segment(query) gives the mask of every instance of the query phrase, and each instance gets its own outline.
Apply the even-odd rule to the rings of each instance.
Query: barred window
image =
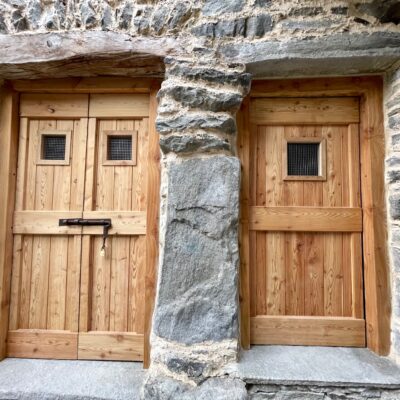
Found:
[[[42,160],[65,160],[66,140],[66,135],[43,135],[42,140]]]
[[[112,161],[123,160],[132,160],[132,135],[127,135],[125,136],[108,136],[107,153],[107,159]]]
[[[287,170],[289,176],[319,176],[319,143],[287,143]]]

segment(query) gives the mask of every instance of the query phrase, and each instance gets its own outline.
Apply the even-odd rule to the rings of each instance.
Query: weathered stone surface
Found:
[[[332,14],[341,15],[347,15],[348,11],[348,7],[344,6],[335,6],[337,7],[332,7],[331,10]]]
[[[29,18],[31,28],[36,30],[39,26],[40,19],[42,15],[43,9],[40,0],[32,0],[28,3],[27,10],[27,14]]]
[[[133,8],[132,3],[126,3],[122,10],[120,19],[119,26],[121,29],[128,30],[131,26],[133,15]]]
[[[246,37],[262,37],[267,32],[271,31],[273,27],[272,17],[268,14],[261,14],[248,18],[246,22]]]
[[[24,15],[23,15],[19,9],[17,10],[15,10],[12,14],[12,23],[16,31],[17,32],[26,31],[28,28],[28,22]]]
[[[236,379],[224,378],[211,378],[207,380],[199,386],[193,387],[167,377],[149,377],[145,385],[142,400],[229,400],[247,400],[247,392],[244,383]]]
[[[229,141],[214,135],[201,134],[197,135],[174,135],[166,137],[160,137],[160,147],[164,154],[167,154],[171,152],[178,153],[189,153],[197,151],[201,152],[205,152],[226,150],[230,150],[231,148]]]
[[[217,112],[222,111],[227,111],[236,112],[238,109],[242,101],[242,95],[236,92],[226,91],[220,91],[212,90],[200,87],[175,85],[173,85],[162,88],[159,92],[158,96],[170,95],[175,101],[179,101],[184,106]]]
[[[315,16],[322,13],[323,12],[323,8],[321,7],[302,7],[300,8],[294,8],[289,12],[289,16],[307,16],[305,17]]]
[[[214,36],[218,38],[228,37],[243,36],[245,32],[245,19],[243,18],[232,20],[226,20],[228,21],[223,20],[216,23],[214,27]]]
[[[245,2],[244,0],[206,0],[204,4],[202,9],[202,13],[207,16],[216,16],[228,13],[241,11],[243,9]]]
[[[357,11],[361,12],[374,17],[382,23],[386,23],[391,22],[397,24],[400,22],[400,4],[398,0],[384,0],[386,1],[378,0],[374,0],[367,3],[359,2],[356,6]]]
[[[111,28],[113,23],[113,13],[111,7],[107,6],[109,5],[107,4],[104,5],[103,15],[101,21],[101,26],[103,30],[107,30]]]
[[[169,166],[167,223],[163,257],[160,268],[158,295],[152,331],[159,337],[188,345],[208,341],[218,341],[238,338],[238,319],[237,288],[238,260],[237,233],[239,198],[240,164],[237,158],[225,156],[216,156],[205,159],[194,159],[178,163],[172,162]]]
[[[172,118],[164,118],[159,116],[156,121],[156,126],[159,133],[164,134],[183,131],[189,129],[206,129],[217,130],[224,133],[231,134],[236,133],[236,123],[232,116],[228,114],[216,114],[194,113],[186,113]]]
[[[80,10],[82,18],[81,22],[83,26],[87,27],[85,28],[90,28],[94,27],[97,21],[97,15],[91,4],[89,0],[85,0],[81,2]]]
[[[224,85],[240,86],[244,89],[245,95],[250,89],[251,79],[251,75],[247,73],[232,71],[223,71],[205,66],[201,67],[192,65],[188,62],[179,62],[181,63],[176,63],[168,69],[168,74],[181,77],[185,77],[186,79],[201,80],[208,82]],[[167,57],[164,61],[168,64],[174,61],[174,59]]]
[[[390,170],[388,171],[387,172],[387,177],[388,183],[392,183],[400,181],[400,170]]]
[[[390,214],[391,218],[396,219],[400,219],[400,193],[396,192],[393,192],[389,197],[390,210]]]
[[[168,17],[169,11],[168,7],[164,5],[159,5],[158,7],[153,14],[150,24],[151,29],[157,34],[160,34],[165,26]]]
[[[170,17],[168,21],[168,27],[172,29],[174,29],[183,24],[189,17],[191,13],[191,3],[187,1],[185,2],[181,2],[181,1],[176,3],[174,7],[172,8]]]
[[[400,274],[400,249],[396,247],[392,246],[391,248],[391,252],[393,260],[393,268],[394,272]]]
[[[388,124],[391,129],[399,129],[400,127],[400,114],[394,114],[396,115],[392,115],[389,117]]]

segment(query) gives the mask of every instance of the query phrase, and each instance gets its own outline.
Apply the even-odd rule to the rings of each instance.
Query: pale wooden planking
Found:
[[[365,304],[367,327],[367,344],[370,349],[382,355],[388,355],[390,348],[390,319],[391,311],[389,281],[388,256],[387,252],[386,205],[384,174],[385,144],[382,107],[383,101],[382,79],[379,77],[374,80],[370,77],[369,85],[361,104],[362,113],[366,113],[361,125],[361,179],[364,223],[363,240],[365,294]]]
[[[85,332],[91,330],[92,295],[93,264],[93,256],[92,245],[93,245],[91,237],[83,234],[81,242],[81,252],[82,250],[81,259],[80,272],[79,301],[79,332]]]
[[[250,229],[264,231],[290,231],[319,232],[362,232],[362,213],[360,208],[342,207],[302,207],[298,206],[286,207],[257,207],[250,207]]]
[[[248,209],[251,199],[250,200],[249,180],[250,178],[249,169],[245,167],[249,164],[250,151],[250,128],[248,124],[249,115],[249,100],[245,99],[237,115],[237,125],[238,129],[237,144],[238,156],[241,161],[242,169],[240,199],[240,217],[241,225],[239,231],[240,274],[239,285],[240,313],[240,338],[242,349],[250,349],[250,329],[249,320],[251,312],[250,299],[249,253],[250,251],[248,223]]]
[[[14,214],[13,234],[35,234],[74,235],[81,234],[82,227],[76,225],[66,226],[59,226],[59,220],[66,218],[82,218],[82,212],[78,211],[49,211],[42,210],[38,211],[16,211]]]
[[[24,330],[10,331],[9,330],[7,342],[7,353],[8,357],[25,358],[39,358],[62,359],[77,359],[77,354],[78,334],[76,333],[53,330],[41,330],[28,329]]]
[[[267,313],[267,296],[266,291],[267,283],[266,252],[266,235],[262,232],[257,232],[254,238],[256,242],[255,253],[255,272],[254,276],[255,282],[255,296],[256,306],[255,315]],[[255,185],[255,204],[261,206],[265,206],[266,202],[266,198],[265,194],[266,190],[266,182],[267,178],[266,173],[266,159],[265,155],[266,143],[266,137],[267,133],[263,128],[258,128],[255,145],[256,145],[256,149],[255,153],[256,157],[256,171],[257,181]]]
[[[68,117],[72,118],[81,117],[88,117],[88,95],[84,94],[53,94],[31,93],[21,94],[20,107],[20,115],[24,117],[31,117],[38,118],[42,117],[53,118]]]
[[[16,162],[18,151],[18,95],[6,86],[0,89],[0,180],[2,187],[0,195],[0,202],[1,206],[0,215],[0,360],[4,358],[6,354],[6,341],[8,328],[9,318],[10,290],[11,282],[13,251],[12,242],[12,216],[15,199],[15,190],[17,167]]]
[[[155,121],[157,113],[157,93],[160,87],[159,84],[154,84],[151,89],[150,95],[149,114],[149,118],[146,124],[148,124],[149,142],[147,164],[147,202],[152,206],[147,209],[146,261],[145,284],[145,295],[144,304],[145,308],[144,329],[144,355],[143,359],[144,367],[148,368],[150,364],[150,354],[151,350],[150,345],[151,319],[152,319],[156,290],[158,255],[158,239],[160,183],[160,158],[159,137],[155,127]]]
[[[149,96],[146,94],[92,94],[90,97],[89,112],[89,116],[99,118],[106,117],[110,117],[114,118],[119,117],[137,118],[146,117],[149,115]]]
[[[135,79],[127,77],[92,77],[82,78],[78,78],[49,79],[21,80],[17,80],[10,82],[15,90],[20,92],[39,93],[59,93],[63,94],[68,93],[148,93],[153,85],[158,82],[155,78],[145,78]]]
[[[266,234],[266,256],[267,278],[266,292],[267,296],[267,315],[277,315],[284,314],[286,305],[285,280],[285,271],[284,267],[285,259],[285,238],[284,233],[279,232]],[[268,127],[266,131],[265,154],[266,152],[266,183],[269,185],[265,188],[266,194],[266,207],[284,206],[284,195],[282,175],[282,141],[284,130],[282,127]]]
[[[321,346],[332,346],[365,347],[365,320],[359,319],[340,317],[316,317],[294,316],[260,316],[251,318],[251,339],[253,344],[275,344],[298,345]]]
[[[104,210],[100,211],[83,211],[83,218],[110,218],[112,221],[112,226],[108,233],[111,235],[146,235],[146,223],[147,213],[144,211],[113,211],[112,209],[109,211]],[[88,234],[99,235],[103,233],[103,228],[99,226],[83,227],[83,233]]]
[[[319,98],[262,98],[254,99],[250,115],[251,120],[260,125],[280,124],[284,123],[285,125],[294,124],[338,124],[359,123],[359,101],[357,97],[346,97],[328,98],[321,97]]]
[[[88,332],[88,333],[79,333],[78,356],[79,359],[96,360],[107,360],[130,361],[143,361],[143,335],[123,332]]]
[[[324,304],[326,316],[339,316],[343,315],[343,260],[342,255],[343,241],[342,234],[338,233],[326,233],[324,236]],[[348,171],[343,171],[342,158],[342,137],[341,133],[343,129],[347,129],[347,127],[342,127],[324,126],[322,129],[322,136],[326,139],[327,145],[327,153],[329,156],[327,159],[327,176],[330,178],[324,183],[323,204],[326,207],[342,207],[342,197],[343,173]]]
[[[285,242],[285,254],[284,265],[280,266],[285,270],[285,315],[300,315],[304,314],[304,288],[305,284],[304,269],[304,234],[300,232],[288,232],[284,234]],[[284,195],[284,206],[290,206],[303,205],[304,185],[304,181],[290,182],[286,181],[283,185]],[[294,126],[286,126],[284,129],[284,134],[282,147],[283,163],[287,164],[286,155],[287,141],[303,139],[303,132],[301,128]],[[284,164],[283,167],[282,177],[285,181],[287,168]],[[313,139],[318,141],[318,138]]]

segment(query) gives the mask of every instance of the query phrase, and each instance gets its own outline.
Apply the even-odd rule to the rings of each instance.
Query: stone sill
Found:
[[[396,389],[400,388],[400,367],[387,358],[378,356],[367,349],[332,347],[275,346],[253,346],[249,351],[242,351],[239,362],[226,368],[226,372],[243,380],[248,384],[265,385],[269,384],[280,385],[304,385],[350,387],[366,387]]]

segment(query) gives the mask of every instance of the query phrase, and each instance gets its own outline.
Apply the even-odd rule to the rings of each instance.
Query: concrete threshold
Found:
[[[19,359],[8,358],[0,362],[0,400],[17,400],[65,400],[140,400],[140,389],[146,373],[141,363],[127,362],[95,361]]]
[[[239,362],[227,368],[227,372],[249,384],[299,385],[332,386],[345,387],[362,387],[400,389],[400,367],[387,358],[378,356],[367,349],[363,348],[284,346],[253,346],[250,350],[242,352]]]

